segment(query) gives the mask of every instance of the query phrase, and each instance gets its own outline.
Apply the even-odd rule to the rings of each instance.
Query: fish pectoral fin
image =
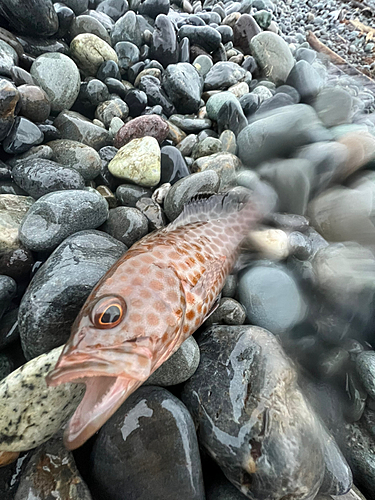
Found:
[[[222,258],[213,260],[208,265],[205,271],[200,278],[194,287],[190,291],[195,297],[199,301],[206,302],[209,293],[214,287],[220,278],[224,270],[224,265],[226,258],[224,255]]]
[[[220,293],[215,300],[215,301],[205,317],[204,320],[205,321],[214,313],[219,306],[221,298],[221,293]]]

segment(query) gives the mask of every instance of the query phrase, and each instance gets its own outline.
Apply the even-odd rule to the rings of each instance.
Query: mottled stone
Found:
[[[144,197],[136,202],[136,208],[141,211],[142,214],[145,215],[148,220],[149,231],[157,230],[167,225],[167,221],[164,212],[161,207],[153,198],[148,198]]]
[[[168,124],[163,119],[156,115],[139,116],[130,121],[121,128],[117,134],[114,141],[114,147],[120,148],[136,138],[141,138],[146,136],[153,137],[161,144],[166,138],[169,132]]]
[[[17,89],[12,83],[5,79],[1,78],[0,81],[0,141],[2,141],[8,134],[14,122],[15,117],[16,107],[20,97]]]
[[[118,58],[116,53],[112,47],[102,39],[91,33],[84,33],[76,36],[71,42],[70,47],[72,58],[76,60],[78,65],[83,71],[89,75],[95,76],[101,64],[105,61],[112,60],[118,63]]]
[[[148,233],[148,219],[138,210],[135,208],[122,206],[113,209],[109,211],[109,216],[106,222],[101,227],[101,229],[112,236],[116,239],[124,243],[127,247],[131,247],[134,243],[140,239]]]
[[[127,104],[121,99],[115,99],[105,101],[99,104],[95,112],[95,117],[101,121],[107,128],[111,125],[112,119],[116,117],[124,120],[127,118],[129,111]]]
[[[51,110],[51,106],[48,98],[46,94],[40,87],[32,85],[22,85],[17,88],[20,94],[21,106],[21,114],[25,117],[35,122],[44,122],[49,116]]]
[[[175,107],[178,112],[183,114],[196,113],[199,109],[203,85],[203,81],[201,77],[192,65],[188,63],[179,63],[174,65],[169,64],[163,75],[163,86]]]
[[[0,75],[4,75],[9,77],[11,73],[10,72],[12,67],[18,64],[18,55],[14,48],[3,40],[0,38]]]
[[[201,172],[211,170],[215,171],[219,175],[220,181],[220,190],[226,188],[235,184],[235,180],[238,169],[241,167],[241,163],[235,155],[228,153],[218,153],[210,156],[200,158],[195,161],[192,167],[192,172]]]
[[[48,146],[52,149],[53,155],[53,160],[61,164],[72,168],[81,174],[82,177],[86,180],[94,179],[100,172],[101,160],[99,155],[93,148],[79,142],[65,139],[48,142]]]
[[[0,319],[9,306],[11,301],[15,296],[17,292],[17,285],[14,279],[8,276],[0,275]]]
[[[132,184],[123,184],[117,187],[116,196],[120,203],[125,206],[131,207],[135,207],[138,200],[144,197],[151,197],[152,193],[150,189]]]
[[[97,150],[105,146],[109,143],[109,134],[107,130],[94,124],[94,123],[79,113],[71,111],[62,111],[55,120],[54,124],[60,132],[63,139],[74,140],[85,144],[92,147]]]
[[[204,85],[204,90],[219,90],[226,89],[231,86],[245,79],[247,73],[245,69],[238,65],[232,62],[226,61],[224,62],[217,62],[210,70],[207,74],[205,78]]]
[[[0,194],[0,253],[15,249],[20,246],[18,235],[19,227],[22,220],[34,202],[33,198],[26,196],[21,196],[9,194]]]

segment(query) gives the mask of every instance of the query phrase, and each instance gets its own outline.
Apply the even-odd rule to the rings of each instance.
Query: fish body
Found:
[[[116,263],[99,282],[88,297],[72,328],[72,333],[54,369],[47,377],[48,385],[54,385],[67,382],[84,382],[86,386],[85,396],[68,424],[65,434],[65,445],[71,449],[77,448],[98,430],[132,392],[144,382],[207,318],[236,260],[240,244],[257,218],[253,203],[246,199],[242,202],[231,191],[223,195],[215,195],[207,200],[199,200],[186,207],[183,213],[167,227],[148,235],[132,246]]]

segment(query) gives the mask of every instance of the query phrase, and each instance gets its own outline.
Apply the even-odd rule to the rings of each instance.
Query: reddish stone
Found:
[[[157,115],[144,115],[134,119],[125,124],[118,132],[114,140],[114,145],[116,148],[120,148],[132,140],[138,138],[149,136],[153,137],[160,143],[168,137],[169,127],[167,123]]]
[[[248,14],[243,14],[236,23],[233,28],[233,41],[234,47],[238,48],[246,55],[251,54],[250,47],[250,42],[253,37],[258,34],[262,31],[258,24],[252,16]]]

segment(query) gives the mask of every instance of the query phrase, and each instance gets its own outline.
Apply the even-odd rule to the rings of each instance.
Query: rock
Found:
[[[284,230],[271,228],[269,229],[251,231],[246,239],[244,243],[259,252],[261,257],[272,260],[283,260],[287,258],[289,254],[289,250],[290,240],[288,240],[288,236]]]
[[[85,184],[83,177],[74,169],[49,160],[37,159],[30,159],[18,164],[12,169],[12,175],[15,183],[35,199],[37,199],[50,192],[65,190],[84,190]]]
[[[140,239],[148,233],[148,220],[140,211],[135,208],[122,206],[110,210],[108,220],[102,225],[101,229],[112,236],[116,239],[124,243],[127,247],[131,247],[134,243]]]
[[[125,73],[134,65],[139,62],[140,58],[140,52],[137,46],[130,42],[126,42],[118,42],[115,46],[115,50],[118,57],[118,66],[121,73]]]
[[[242,50],[244,54],[251,54],[251,47],[250,43],[253,37],[261,33],[261,29],[254,18],[254,17],[248,14],[242,14],[234,25],[233,28],[233,40],[234,46]]]
[[[258,94],[256,93],[249,93],[242,96],[239,100],[239,101],[244,112],[244,113],[248,119],[249,120],[253,114],[257,111],[261,104],[260,98]]]
[[[136,204],[136,208],[141,211],[141,213],[145,215],[148,220],[149,231],[153,231],[161,228],[167,225],[166,218],[163,211],[158,203],[154,199],[142,197]]]
[[[248,123],[241,106],[239,102],[228,102],[224,103],[221,107],[217,117],[218,132],[220,135],[223,131],[228,130],[232,131],[236,136],[246,127]]]
[[[209,316],[205,323],[207,325],[217,324],[215,323],[230,325],[241,325],[245,322],[246,316],[245,310],[242,305],[232,298],[225,297],[220,300],[218,308]]]
[[[181,401],[161,387],[149,386],[140,388],[132,394],[116,413],[100,430],[91,455],[91,478],[88,485],[103,498],[108,497],[114,500],[146,497],[155,500],[174,500],[177,491],[181,500],[201,500],[205,499],[198,446],[193,422],[189,413]],[[138,449],[138,453],[134,453],[134,449]],[[147,454],[142,452],[147,449]]]
[[[0,141],[2,141],[8,134],[13,124],[15,119],[16,107],[20,97],[18,91],[14,85],[6,79],[0,78]]]
[[[347,158],[345,164],[340,165],[336,172],[335,179],[340,181],[348,177],[359,169],[375,159],[375,138],[369,133],[364,131],[362,132],[350,132],[342,136],[338,139],[338,143],[346,147],[347,151]]]
[[[210,69],[205,78],[204,85],[204,90],[217,90],[226,89],[231,86],[243,80],[246,76],[247,71],[235,63],[224,61],[226,62],[218,62]]]
[[[150,189],[132,184],[123,184],[117,187],[116,193],[116,197],[121,204],[128,207],[136,207],[136,203],[143,197],[151,197],[152,193]]]
[[[255,20],[261,28],[265,30],[269,28],[271,23],[272,17],[272,13],[268,11],[264,10],[260,10],[255,13],[254,14],[253,16]]]
[[[193,63],[194,66],[200,75],[204,78],[212,67],[213,63],[211,57],[210,57],[206,55],[201,55],[197,57],[196,57]]]
[[[185,161],[180,151],[176,147],[172,146],[165,146],[161,148],[161,175],[160,184],[170,183],[172,185],[176,182],[182,178],[187,177],[190,173]]]
[[[17,248],[13,249],[9,249],[2,253],[0,249],[0,273],[11,277],[17,281],[27,281],[29,277],[34,263],[34,259],[31,252],[23,248]],[[18,230],[15,231],[17,240],[18,242]]]
[[[147,115],[138,117],[130,121],[121,128],[114,139],[114,145],[116,148],[120,148],[136,138],[141,138],[146,136],[153,137],[161,144],[166,138],[169,132],[169,128],[167,124],[163,119],[156,115]]]
[[[244,500],[246,497],[235,487],[230,483],[222,473],[220,474],[215,471],[215,475],[214,480],[207,488],[206,484],[206,500]]]
[[[110,98],[109,90],[107,85],[98,79],[93,78],[88,81],[82,82],[78,99],[81,106],[87,106],[88,110],[93,111],[92,107],[93,108]],[[120,81],[118,83],[122,85]]]
[[[249,167],[254,167],[263,161],[266,161],[275,157],[282,157],[288,155],[295,149],[309,142],[312,129],[319,124],[316,114],[313,109],[309,106],[302,104],[297,104],[277,109],[268,114],[264,115],[255,121],[251,123],[240,132],[237,138],[238,148],[238,154],[242,162]],[[262,148],[258,148],[258,144],[263,144]]]
[[[150,187],[157,185],[160,181],[160,167],[161,155],[159,146],[157,140],[152,137],[147,136],[138,139],[134,139],[120,149],[108,166],[110,172],[116,177],[133,182],[141,186]]]
[[[139,116],[143,112],[146,107],[147,103],[147,96],[144,92],[137,89],[134,89],[127,92],[124,99],[125,103],[128,105],[130,117],[131,116],[134,118]]]
[[[22,85],[17,89],[20,93],[21,105],[21,114],[25,117],[35,122],[44,122],[48,117],[50,113],[51,109],[49,99],[44,91],[40,87],[31,85]]]
[[[174,65],[169,64],[163,75],[163,86],[175,107],[178,112],[184,114],[195,113],[199,110],[203,82],[201,77],[192,65],[188,63],[179,63]]]
[[[54,366],[62,350],[60,347],[29,362],[17,369],[0,382],[0,446],[3,451],[20,451],[35,448],[53,436],[65,424],[77,407],[83,394],[83,386],[79,384],[64,384],[57,387],[47,387],[45,377]]]
[[[112,44],[114,45],[121,41],[128,41],[139,47],[142,45],[143,33],[147,26],[147,22],[141,16],[137,15],[130,9],[125,15],[119,18],[115,24],[112,30],[111,34]]]
[[[254,57],[267,78],[277,85],[284,84],[294,65],[294,59],[286,42],[278,35],[271,32],[267,31],[258,34],[251,39],[250,44],[251,53]]]
[[[182,141],[178,143],[176,147],[181,153],[184,157],[190,156],[194,148],[198,142],[198,137],[194,134],[189,134],[189,135],[185,137]]]
[[[125,0],[106,0],[100,3],[97,8],[97,12],[101,12],[107,15],[116,22],[122,15],[124,15],[129,8],[128,2]]]
[[[17,117],[14,122],[12,127],[6,138],[4,139],[2,144],[4,151],[10,154],[20,154],[26,152],[32,147],[41,144],[44,138],[43,134],[35,124],[27,119],[22,117]]]
[[[86,180],[92,180],[100,174],[101,160],[99,154],[91,147],[76,141],[62,139],[49,142],[48,145],[53,151],[53,160],[63,165],[65,165],[77,171]]]
[[[97,150],[105,146],[109,143],[109,134],[107,130],[94,124],[88,119],[79,113],[71,111],[62,111],[55,120],[54,124],[60,132],[63,139],[74,140],[85,144],[92,147]]]
[[[0,6],[0,14],[19,32],[26,34],[37,36],[50,36],[55,34],[59,28],[59,24],[57,15],[50,0],[24,0],[21,2],[16,2],[13,0],[4,0]],[[29,13],[35,11],[38,15],[34,16]]]
[[[77,66],[70,58],[63,54],[59,53],[47,53],[38,57],[33,63],[30,70],[31,75],[35,81],[46,93],[50,101],[52,113],[70,109],[78,96],[80,88],[80,75]]]
[[[305,60],[299,60],[294,66],[290,72],[286,81],[286,85],[290,85],[296,89],[300,95],[303,102],[311,102],[318,94],[322,88],[324,83],[321,76],[315,68]]]
[[[19,226],[22,220],[34,202],[33,198],[27,196],[23,196],[8,194],[0,194],[0,255],[7,251],[17,249],[20,245],[18,237]]]
[[[109,127],[113,118],[117,117],[123,120],[127,118],[129,111],[128,106],[124,103],[122,99],[111,99],[113,100],[103,102],[99,104],[95,112],[95,117],[104,123],[107,128]]]
[[[219,48],[221,41],[221,37],[219,32],[210,26],[195,26],[186,24],[179,29],[178,34],[179,39],[188,38],[191,46],[196,44],[198,45],[208,52],[211,52]]]
[[[70,329],[78,313],[92,289],[99,280],[110,268],[126,250],[125,245],[106,234],[98,231],[91,230],[78,232],[67,238],[51,255],[35,275],[21,301],[18,320],[22,346],[26,358],[30,359],[38,355],[66,342],[70,334]]]
[[[8,276],[0,275],[0,319],[4,313],[7,309],[10,304],[11,300],[15,297],[17,290],[17,286],[16,282],[12,278]]]
[[[230,481],[248,498],[271,499],[280,499],[289,494],[301,499],[309,495],[314,496],[318,491],[323,478],[324,462],[320,437],[320,424],[305,400],[297,384],[297,373],[275,337],[264,329],[252,326],[213,326],[201,334],[199,341],[201,352],[201,362],[196,372],[184,386],[182,398],[192,415],[197,429],[200,445],[216,461]],[[278,425],[282,417],[283,426]]]
[[[23,500],[27,498],[49,497],[57,496],[64,500],[92,500],[92,497],[86,485],[82,479],[75,464],[73,456],[64,446],[61,437],[54,437],[36,449],[31,456],[28,462],[25,470],[22,474],[17,492],[14,498],[16,500]]]
[[[11,310],[3,315],[0,328],[0,348],[3,350],[7,345],[11,344],[19,339],[18,322],[17,317],[18,319],[18,308]]]
[[[89,33],[84,33],[76,36],[71,42],[70,47],[72,58],[76,60],[78,65],[83,71],[89,75],[95,76],[101,64],[105,61],[112,60],[118,63],[118,58],[116,53],[110,45],[96,35]]]
[[[139,8],[139,12],[141,15],[145,15],[150,17],[154,19],[160,14],[168,14],[170,6],[169,0],[144,0],[141,4]]]
[[[214,193],[218,192],[220,181],[220,179],[217,173],[211,170],[208,170],[204,172],[195,173],[176,182],[169,191],[164,201],[164,210],[169,220],[172,221],[182,212],[184,204],[196,195],[200,193]]]
[[[351,95],[344,89],[340,87],[335,87],[331,88],[325,88],[319,92],[313,105],[318,115],[319,119],[323,122],[325,126],[330,127],[350,123],[352,112],[352,108],[353,104]]]
[[[167,117],[171,115],[176,112],[174,105],[170,101],[163,90],[162,90],[160,81],[157,77],[150,75],[144,75],[143,77],[142,72],[138,75],[137,79],[140,79],[138,85],[140,90],[142,90],[147,96],[149,106],[161,106],[162,110]],[[138,84],[136,79],[135,84]],[[151,112],[154,114],[154,111]]]
[[[73,40],[77,36],[84,33],[90,33],[96,35],[110,45],[111,41],[110,37],[104,26],[95,18],[89,15],[79,15],[73,19],[69,32],[70,39]]]
[[[218,153],[210,156],[203,157],[198,159],[193,163],[192,170],[194,172],[202,172],[212,170],[218,174],[220,179],[220,191],[235,184],[236,175],[241,166],[241,163],[235,155],[228,153]]]
[[[170,117],[169,122],[178,127],[185,132],[191,133],[189,132],[197,133],[203,130],[210,128],[212,124],[210,120],[206,118],[196,118],[195,115],[188,115],[174,114]]]
[[[18,64],[18,56],[16,51],[9,44],[4,41],[0,39],[0,74],[10,77],[11,73],[10,72],[12,67]]]
[[[176,64],[178,61],[178,52],[176,32],[172,22],[166,15],[161,14],[156,17],[154,28],[152,35],[152,40],[150,48],[150,54],[152,58],[160,62],[165,68],[170,64]]]
[[[86,229],[94,229],[101,225],[108,217],[108,206],[105,200],[95,191],[94,192],[83,190],[65,190],[47,194],[38,200],[31,208],[26,215],[21,224],[19,231],[19,237],[22,244],[27,248],[34,251],[51,251],[66,238],[73,233]]]
[[[207,137],[199,142],[192,152],[193,158],[197,159],[203,157],[209,156],[222,151],[222,144],[220,140],[216,138],[212,137]]]
[[[221,108],[225,103],[232,102],[238,103],[238,99],[237,99],[232,92],[224,91],[211,96],[208,100],[206,104],[207,114],[210,119],[217,121],[219,112]]]
[[[263,265],[259,265],[245,270],[241,275],[238,285],[239,300],[246,310],[248,319],[255,325],[268,329],[275,334],[281,334],[287,331],[303,320],[306,307],[302,296],[293,278],[282,265],[277,265],[267,266]]]
[[[370,396],[375,399],[375,351],[366,351],[360,353],[356,358],[355,363],[357,371],[360,377],[362,383],[364,387]]]
[[[199,364],[200,357],[198,344],[192,336],[183,342],[177,351],[151,375],[144,385],[154,385],[167,387],[180,384],[187,381],[195,372]]]

